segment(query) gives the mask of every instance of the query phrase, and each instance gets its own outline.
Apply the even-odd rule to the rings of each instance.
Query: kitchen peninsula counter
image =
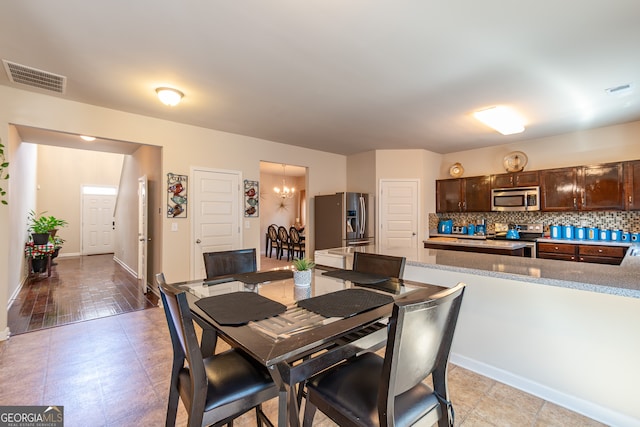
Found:
[[[357,251],[407,257],[403,278],[450,288],[460,281],[467,284],[452,347],[451,361],[455,364],[588,416],[605,424],[625,427],[640,426],[640,407],[637,403],[637,386],[640,382],[640,341],[637,337],[637,327],[640,323],[640,256],[632,256],[632,250],[640,251],[640,246],[631,247],[620,266],[421,248],[417,249],[383,248],[373,245],[364,247],[325,249],[315,253],[343,261],[343,268],[351,268],[353,252]],[[603,366],[607,369],[593,369]]]
[[[585,263],[573,263],[561,261],[479,253],[420,248],[413,250],[402,248],[388,248],[382,249],[376,245],[328,249],[322,251],[334,256],[352,257],[354,251],[358,251],[406,257],[408,266],[422,267],[431,269],[510,279],[539,284],[636,298],[640,298],[640,256],[626,256],[621,265],[617,266]],[[521,242],[487,241],[496,244],[517,245]],[[467,244],[480,245],[485,241],[474,241]],[[630,250],[639,245],[634,245]]]

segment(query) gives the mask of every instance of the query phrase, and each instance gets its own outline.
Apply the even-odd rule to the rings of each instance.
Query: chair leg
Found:
[[[303,420],[303,427],[310,427],[312,426],[314,417],[317,409],[315,405],[310,402],[308,398],[307,399],[305,404],[305,408]]]
[[[179,403],[179,393],[176,386],[175,388],[173,379],[171,382],[169,395],[167,408],[167,412],[165,426],[168,427],[175,427],[176,423],[177,412]]]

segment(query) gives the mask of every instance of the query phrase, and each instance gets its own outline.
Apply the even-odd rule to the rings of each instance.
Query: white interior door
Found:
[[[114,209],[116,198],[114,194],[92,194],[90,187],[83,188],[82,201],[82,255],[90,255],[110,253],[114,252],[114,241],[113,221]],[[112,189],[114,193],[116,189]]]
[[[418,180],[380,180],[380,217],[379,244],[383,247],[392,247],[417,248],[418,238],[419,217]]]
[[[238,249],[242,248],[241,219],[241,210],[240,173],[235,171],[221,171],[194,169],[192,173],[192,181],[191,212],[193,212],[192,255],[192,279],[198,279],[206,277],[202,253]]]
[[[147,255],[148,247],[148,225],[147,180],[147,176],[145,175],[138,179],[138,268],[137,272],[138,284],[142,292],[146,294],[147,288],[147,267],[148,259]]]

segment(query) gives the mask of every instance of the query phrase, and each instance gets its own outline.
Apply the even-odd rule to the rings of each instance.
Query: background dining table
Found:
[[[417,288],[433,288],[433,295],[445,288],[438,286],[396,279],[363,276],[359,278],[346,275],[353,280],[342,279],[336,270],[315,268],[311,286],[304,287],[295,286],[291,278],[281,279],[286,273],[256,272],[242,277],[211,281],[203,280],[177,283],[170,285],[187,292],[187,299],[194,318],[204,331],[203,338],[219,336],[231,345],[242,349],[268,369],[279,388],[278,426],[298,426],[301,390],[296,390],[296,386],[320,371],[365,351],[376,351],[384,346],[387,332],[386,321],[390,315],[394,298]],[[225,310],[216,309],[216,303],[224,304]],[[202,348],[213,348],[211,343],[203,343]],[[274,315],[268,308],[281,312]],[[241,293],[257,294],[250,297]]]

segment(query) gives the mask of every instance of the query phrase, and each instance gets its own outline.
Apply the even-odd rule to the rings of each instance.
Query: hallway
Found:
[[[138,288],[137,280],[113,259],[113,254],[56,258],[57,265],[52,267],[52,275],[48,279],[45,274],[28,279],[8,311],[8,325],[12,335],[130,312],[157,306],[158,298],[152,293],[142,294]]]

